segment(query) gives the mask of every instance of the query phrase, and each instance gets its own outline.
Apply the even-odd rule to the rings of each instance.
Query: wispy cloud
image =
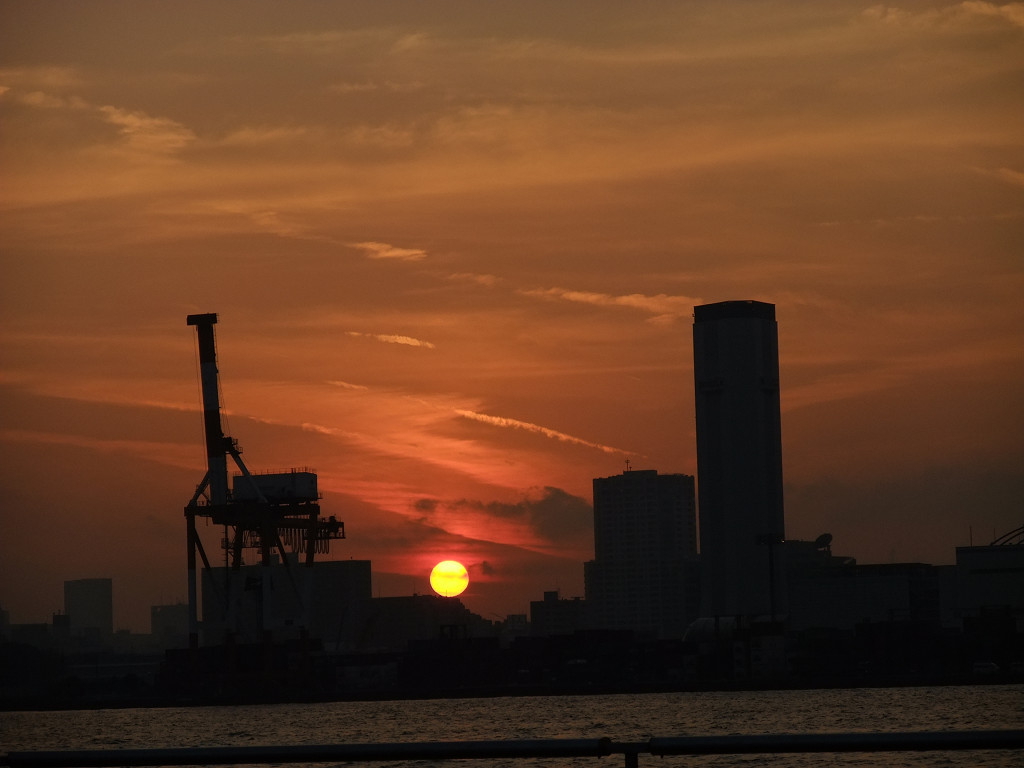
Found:
[[[380,29],[355,29],[333,30],[328,29],[314,32],[291,32],[279,34],[251,36],[247,35],[237,35],[221,40],[220,45],[229,45],[233,51],[238,52],[252,50],[269,51],[275,54],[287,56],[300,55],[304,57],[313,56],[327,56],[346,50],[354,48],[358,50],[368,46],[379,46],[388,43],[394,39],[395,33]]]
[[[151,116],[139,111],[131,111],[112,106],[101,106],[99,111],[109,123],[117,127],[128,143],[129,147],[149,153],[166,154],[181,149],[196,138],[191,130],[171,119]]]
[[[633,452],[589,441],[538,425],[509,418],[493,416],[463,409],[455,409],[457,414],[466,418],[495,426],[523,430],[540,434],[546,437],[563,442],[594,448],[603,452],[615,454],[633,455]]]
[[[879,4],[870,7],[863,12],[864,17],[890,24],[920,27],[942,26],[955,28],[969,22],[973,19],[986,17],[1003,21],[1015,26],[1024,28],[1024,4],[1020,2],[1001,4],[979,0],[965,0],[964,2],[939,9],[926,9],[919,11],[909,11],[901,8]]]
[[[402,248],[385,243],[366,241],[368,242],[350,243],[349,246],[362,250],[370,259],[394,259],[406,261],[418,261],[427,257],[426,251],[421,249]]]
[[[433,343],[407,336],[402,335],[382,334],[372,334],[353,331],[347,331],[346,335],[359,338],[368,338],[385,343],[398,344],[431,349],[436,348]]]
[[[0,80],[10,86],[28,90],[43,89],[50,90],[81,86],[82,78],[77,70],[71,67],[53,66],[27,66],[25,67],[12,67],[0,68]]]
[[[0,92],[0,96],[4,96],[24,106],[39,109],[49,109],[53,110],[64,109],[84,110],[92,108],[79,97],[71,97],[67,98],[44,91],[36,90],[26,92],[18,91],[9,87],[4,87]]]
[[[270,144],[285,144],[308,139],[311,133],[309,127],[297,126],[245,126],[231,132],[220,141],[220,146],[231,147],[258,147]]]
[[[4,86],[0,96],[28,108],[82,113],[94,116],[117,129],[127,148],[135,152],[149,156],[167,155],[176,152],[196,140],[196,134],[185,125],[169,118],[152,115],[140,110],[132,110],[110,105],[97,105],[77,96],[64,96],[48,90],[24,90]],[[56,79],[62,70],[56,70],[57,74],[51,77],[52,83],[59,84]],[[45,72],[40,76],[46,78]]]
[[[651,296],[641,294],[615,295],[593,292],[564,289],[555,287],[547,289],[533,289],[520,291],[523,295],[551,300],[561,300],[603,307],[622,307],[641,310],[654,316],[653,320],[667,321],[691,315],[693,305],[701,303],[700,299],[687,296],[673,296],[662,294]]]
[[[196,454],[194,446],[170,442],[118,439],[17,429],[0,429],[0,441],[16,443],[67,446],[108,454],[122,454],[144,459],[155,463],[180,469],[193,469],[196,464]]]
[[[329,380],[327,383],[333,386],[345,389],[354,390],[368,390],[368,387],[364,385],[360,385],[339,380]]]
[[[1017,27],[1024,28],[1024,3],[1018,2],[1000,4],[978,0],[968,0],[960,4],[960,8],[968,13],[981,16],[989,16],[1002,19]]]
[[[422,89],[425,84],[415,81],[411,81],[402,83],[389,81],[379,82],[367,82],[343,82],[326,86],[329,92],[345,95],[355,93],[363,93],[381,91],[404,93]]]
[[[469,282],[488,287],[492,287],[499,282],[499,278],[494,275],[488,274],[480,274],[463,272],[461,273],[454,273],[448,276],[448,280],[460,282]]]
[[[1024,172],[1004,167],[994,172],[995,177],[1010,184],[1015,186],[1024,187]]]

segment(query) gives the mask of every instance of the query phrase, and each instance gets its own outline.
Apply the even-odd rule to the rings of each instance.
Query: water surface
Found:
[[[69,749],[312,744],[610,737],[617,741],[645,741],[652,737],[731,734],[933,731],[1024,728],[1024,685],[735,692],[699,692],[598,696],[561,696],[204,707],[0,713],[0,741],[3,751]],[[640,756],[640,767],[725,766],[1024,766],[1024,754],[995,752],[826,754],[669,757]],[[454,768],[619,768],[623,756],[569,760],[459,761],[446,764]],[[429,765],[424,760],[409,768]]]

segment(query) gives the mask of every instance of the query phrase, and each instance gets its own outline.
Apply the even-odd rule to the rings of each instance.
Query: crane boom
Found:
[[[213,325],[217,323],[217,313],[187,315],[187,324],[197,328],[207,461],[207,480],[209,487],[210,503],[216,505],[226,504],[228,487],[227,464],[228,442],[223,433],[220,415],[219,388],[214,331]]]
[[[290,569],[289,555],[305,554],[303,565],[312,567],[316,552],[327,552],[331,540],[345,538],[344,523],[335,518],[321,519],[316,474],[308,469],[254,475],[244,465],[237,442],[224,434],[221,419],[214,325],[218,322],[216,313],[188,314],[187,324],[196,328],[198,340],[207,468],[205,476],[186,507],[188,558],[189,632],[191,648],[198,648],[197,551],[207,571],[212,571],[196,526],[196,517],[204,517],[225,528],[222,544],[234,572],[241,568],[243,549],[258,549],[262,567],[269,568],[277,562]],[[225,571],[222,612],[226,632],[231,633],[235,601],[232,597],[235,579]],[[263,629],[269,636],[273,616],[271,586],[272,578],[261,578]],[[289,578],[308,625],[309,599],[302,599],[295,579],[289,570]],[[231,487],[228,475],[228,455],[232,458],[240,471]],[[274,556],[274,549],[281,555],[278,561]],[[209,607],[204,606],[204,620]]]

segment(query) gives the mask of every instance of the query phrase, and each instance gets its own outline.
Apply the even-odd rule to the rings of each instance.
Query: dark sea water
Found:
[[[0,751],[313,744],[608,737],[617,741],[645,741],[652,737],[724,734],[933,731],[1024,728],[1024,685],[785,691],[673,693],[600,696],[513,697],[219,707],[123,709],[0,713]],[[640,754],[640,767],[674,768],[678,766],[1024,766],[1024,753],[1005,751],[660,757]],[[622,755],[599,758],[480,761],[455,761],[446,765],[486,768],[620,768]],[[425,761],[406,765],[411,768],[431,765]]]

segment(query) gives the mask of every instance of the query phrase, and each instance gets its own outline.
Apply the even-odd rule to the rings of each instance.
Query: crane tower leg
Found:
[[[197,598],[196,549],[196,540],[197,536],[195,524],[195,516],[190,510],[186,509],[187,531],[187,565],[188,587],[188,618],[189,648],[193,650],[198,649],[198,621]]]

